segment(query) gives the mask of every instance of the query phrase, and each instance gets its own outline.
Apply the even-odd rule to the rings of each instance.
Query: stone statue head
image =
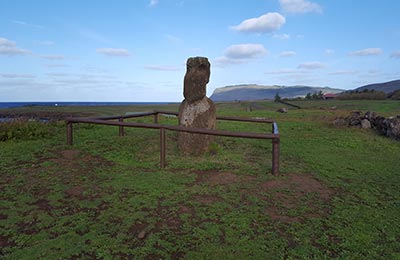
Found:
[[[186,73],[184,79],[184,96],[187,101],[192,102],[202,99],[206,96],[206,86],[209,81],[210,75],[210,63],[206,57],[192,57],[187,60],[187,68]]]

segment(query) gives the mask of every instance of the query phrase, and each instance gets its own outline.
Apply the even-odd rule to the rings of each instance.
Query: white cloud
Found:
[[[296,55],[296,52],[292,51],[284,51],[280,53],[279,56],[280,57],[292,57]]]
[[[46,64],[45,66],[49,68],[60,68],[69,67],[65,64]]]
[[[391,53],[390,57],[400,59],[400,51],[395,51]]]
[[[325,52],[324,50],[325,54],[329,55],[334,54],[335,51],[331,49],[325,49]]]
[[[16,43],[5,38],[0,38],[0,55],[14,56],[15,55],[25,55],[30,53],[28,50],[22,49],[16,46]]]
[[[279,0],[282,10],[288,13],[307,13],[311,12],[322,13],[322,8],[319,4],[311,2],[312,1],[302,0]]]
[[[61,55],[48,55],[44,56],[41,56],[41,58],[51,60],[61,60],[65,59],[65,57]]]
[[[274,12],[275,13],[268,13],[256,18],[253,18],[242,21],[239,25],[230,27],[232,28],[232,29],[240,32],[249,33],[269,33],[277,30],[286,22],[285,17],[278,13]]]
[[[296,69],[282,69],[278,70],[265,72],[265,74],[273,75],[277,75],[294,74],[302,74],[309,73],[309,71]]]
[[[153,7],[157,5],[159,2],[158,0],[150,0],[149,5],[149,7]]]
[[[97,51],[96,52],[109,56],[126,57],[131,56],[130,52],[126,49],[116,48],[99,48],[95,50]]]
[[[304,69],[308,70],[321,69],[326,67],[323,63],[319,62],[304,62],[306,63],[302,63],[298,65],[298,69]]]
[[[143,68],[150,70],[165,71],[176,71],[180,70],[179,68],[174,66],[160,65],[147,65]]]
[[[29,74],[23,74],[7,73],[0,73],[0,76],[6,78],[14,78],[12,79],[17,78],[35,78],[36,76]]]
[[[341,70],[337,71],[330,72],[327,74],[334,75],[353,75],[358,73],[358,71],[354,70]]]
[[[283,40],[288,40],[290,39],[290,35],[288,34],[274,34],[272,37],[276,39]]]
[[[232,45],[225,49],[224,56],[215,58],[212,62],[217,66],[223,67],[227,65],[246,63],[253,59],[259,58],[269,53],[268,52],[263,45],[259,44],[240,44],[236,45]]]
[[[228,47],[225,51],[225,55],[227,58],[234,59],[251,59],[258,58],[268,53],[267,52],[267,51],[262,44],[239,44],[237,45],[232,45]]]
[[[383,53],[383,51],[379,48],[368,48],[364,49],[355,51],[349,53],[349,55],[354,56],[366,56],[379,55]]]
[[[231,59],[224,56],[220,56],[222,57],[218,57],[213,60],[212,64],[218,67],[224,67],[228,65],[239,64],[244,63],[247,61],[245,60]]]

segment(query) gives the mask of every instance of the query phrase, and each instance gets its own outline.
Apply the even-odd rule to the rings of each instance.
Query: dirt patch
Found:
[[[308,194],[314,194],[324,200],[328,200],[334,195],[334,190],[328,187],[324,184],[319,181],[309,174],[288,174],[285,179],[279,180],[273,180],[265,182],[260,185],[262,191],[266,192],[280,190],[286,190],[290,192],[294,192],[297,195],[302,197]]]
[[[86,199],[87,196],[84,195],[85,191],[85,189],[83,187],[79,186],[75,186],[66,190],[65,193],[66,197],[78,198],[78,199],[82,200]]]
[[[46,199],[40,199],[38,200],[31,204],[31,205],[35,205],[37,207],[41,210],[43,210],[49,212],[54,208],[50,205],[48,200]]]
[[[218,196],[208,195],[197,195],[193,197],[194,200],[199,202],[203,204],[208,204],[218,202],[223,200],[222,198]]]
[[[78,150],[64,150],[55,152],[57,158],[49,158],[48,161],[54,163],[57,167],[68,170],[72,173],[88,173],[91,169],[99,167],[104,167],[111,166],[114,164],[108,161],[101,157],[88,154],[82,152]]]
[[[80,151],[74,150],[65,150],[60,152],[61,156],[61,158],[67,159],[68,160],[72,160],[76,158],[78,158],[78,157],[80,153]]]
[[[144,222],[143,223],[139,222],[137,223],[136,223],[129,228],[128,231],[131,235],[140,239],[144,239],[146,237],[147,233],[146,229],[148,225],[148,223]]]
[[[180,205],[178,211],[177,210],[178,214],[178,215],[187,214],[191,215],[193,217],[195,215],[195,211],[193,207],[191,207],[184,205]]]
[[[10,240],[10,237],[8,236],[0,235],[0,248],[11,247],[16,245],[14,241]],[[1,248],[0,250],[0,257],[1,255]]]
[[[221,185],[225,185],[237,183],[243,181],[251,181],[255,179],[255,177],[254,176],[244,175],[239,175],[232,173],[228,172],[208,171],[203,172],[197,171],[194,173],[197,175],[196,179],[195,184],[207,183],[212,186]]]
[[[260,184],[260,187],[256,195],[264,200],[268,201],[268,203],[265,210],[272,220],[285,223],[294,222],[301,222],[308,218],[322,217],[327,215],[328,213],[324,207],[330,200],[335,193],[335,191],[316,179],[311,174],[288,174],[284,179],[268,181]],[[301,214],[295,215],[292,212],[301,212]]]

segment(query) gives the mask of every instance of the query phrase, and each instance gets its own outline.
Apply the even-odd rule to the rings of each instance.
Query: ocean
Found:
[[[175,102],[0,102],[0,108],[11,108],[18,107],[39,106],[53,106],[51,107],[58,106],[115,106],[136,105],[145,105],[166,104],[171,104]]]

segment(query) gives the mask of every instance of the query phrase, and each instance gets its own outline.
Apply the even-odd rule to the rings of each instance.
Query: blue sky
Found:
[[[348,89],[371,83],[383,82],[400,78],[400,1],[394,0],[310,0],[149,0],[121,1],[35,0],[0,0],[0,102],[25,101],[130,101],[134,102],[159,101],[181,101],[186,59],[193,56],[204,56],[209,58],[211,65],[211,76],[207,91],[209,97],[215,88],[230,85],[251,83],[270,85],[296,85],[325,86]]]

